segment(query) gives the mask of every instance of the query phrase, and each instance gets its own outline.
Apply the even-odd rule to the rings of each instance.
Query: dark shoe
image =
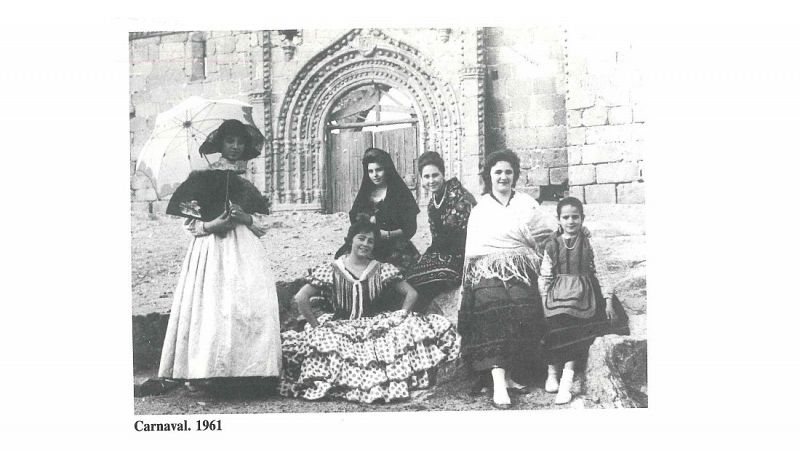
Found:
[[[506,410],[511,409],[512,405],[511,403],[505,404],[499,404],[497,403],[492,399],[491,403],[494,408],[501,410]]]
[[[179,385],[177,381],[165,379],[149,379],[139,385],[134,385],[134,397],[143,397],[163,394]]]

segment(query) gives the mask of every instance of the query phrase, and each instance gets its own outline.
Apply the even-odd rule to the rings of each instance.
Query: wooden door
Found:
[[[403,179],[408,187],[414,195],[416,199],[420,200],[417,182],[418,178],[416,170],[417,146],[416,126],[410,125],[404,128],[377,131],[373,133],[373,146],[385,150],[391,157],[399,174]]]
[[[361,160],[366,149],[373,146],[373,139],[372,132],[359,132],[343,130],[338,133],[329,133],[329,170],[328,177],[330,189],[328,208],[330,212],[349,212],[358,191],[362,177]]]
[[[417,146],[416,125],[403,128],[371,132],[367,131],[353,131],[344,129],[336,133],[329,133],[329,171],[328,175],[330,190],[330,197],[328,203],[329,212],[349,212],[357,194],[362,178],[362,166],[361,162],[365,150],[371,147],[379,148],[387,152],[391,157],[399,174],[416,198],[421,201],[418,191],[416,168]]]

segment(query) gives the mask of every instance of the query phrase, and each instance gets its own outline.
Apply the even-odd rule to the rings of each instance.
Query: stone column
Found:
[[[483,28],[465,30],[463,37],[463,54],[462,67],[459,73],[460,80],[463,121],[463,138],[460,151],[460,161],[453,163],[453,174],[459,177],[465,187],[471,192],[476,195],[480,193],[480,179],[479,174],[480,166],[485,150],[484,116],[485,68],[483,52]]]
[[[264,191],[270,196],[273,203],[277,200],[276,195],[273,177],[273,173],[275,164],[274,157],[273,127],[272,118],[272,61],[271,34],[269,30],[262,31],[262,64],[263,90],[262,94],[263,130],[265,138],[265,146],[263,155],[264,165],[263,181]]]
[[[269,151],[269,141],[265,140],[265,147],[261,149],[261,154],[249,162],[248,167],[247,177],[258,189],[262,194],[267,192],[266,178],[265,171],[266,156]],[[253,107],[252,116],[257,126],[261,126],[259,119],[264,117],[264,97],[262,92],[248,94],[248,101]],[[265,129],[259,127],[263,134]]]

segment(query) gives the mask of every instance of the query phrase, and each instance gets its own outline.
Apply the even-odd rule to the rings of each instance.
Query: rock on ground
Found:
[[[647,386],[647,340],[635,338],[629,336],[608,335],[595,339],[590,349],[585,372],[585,398],[599,408],[640,407],[647,407],[648,403]]]

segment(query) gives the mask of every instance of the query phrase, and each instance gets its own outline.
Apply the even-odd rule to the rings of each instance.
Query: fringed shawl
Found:
[[[338,313],[350,319],[354,319],[362,317],[372,301],[385,289],[387,285],[401,278],[400,271],[393,265],[375,260],[371,261],[357,280],[352,274],[344,267],[344,255],[331,263],[321,265],[313,270],[308,282],[313,286],[329,291],[331,305]]]
[[[515,192],[508,205],[503,206],[489,194],[484,194],[473,209],[470,216],[467,232],[465,271],[465,283],[470,285],[484,278],[497,278],[504,281],[515,279],[531,286],[531,274],[539,274],[539,267],[545,242],[555,228],[556,222],[542,211],[535,199],[522,192]]]

